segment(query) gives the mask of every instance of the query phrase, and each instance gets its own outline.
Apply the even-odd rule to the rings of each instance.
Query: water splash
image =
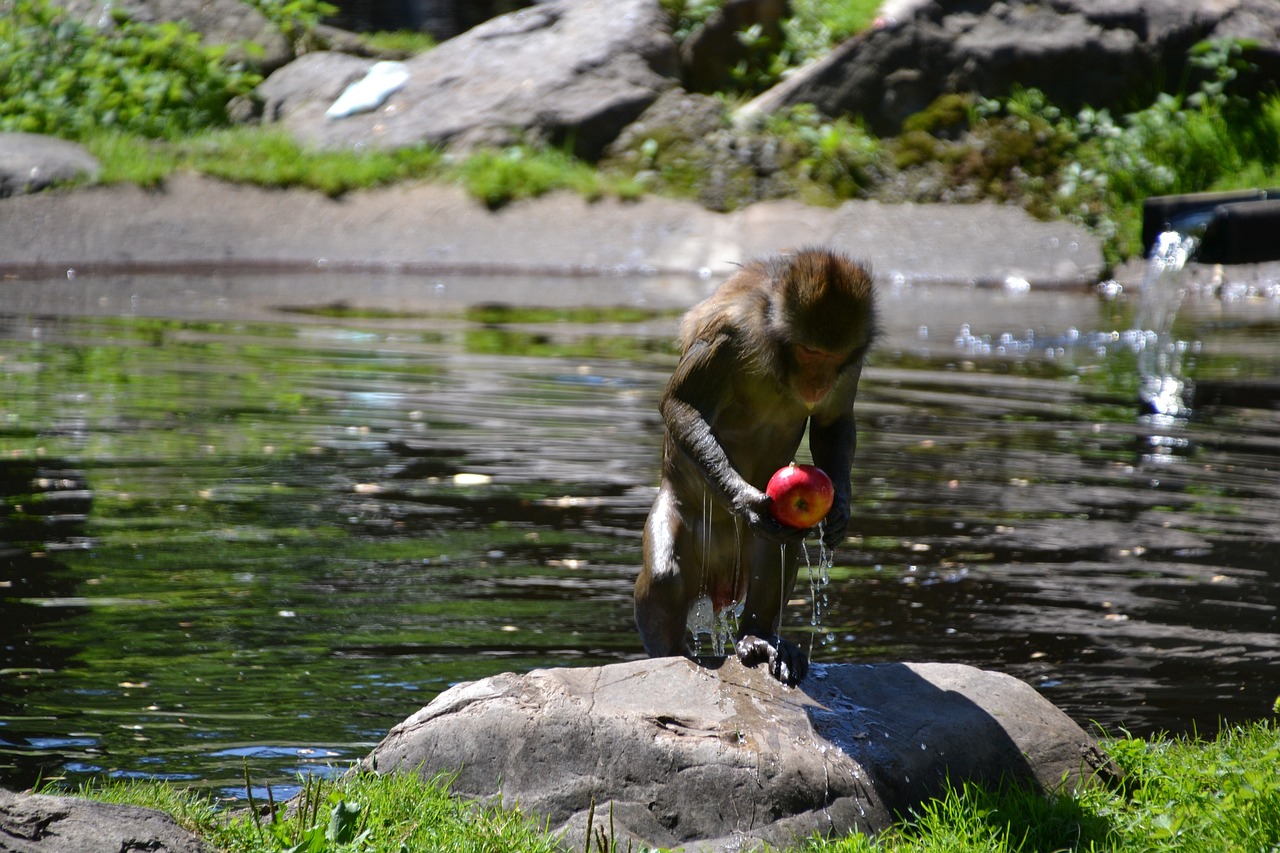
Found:
[[[1183,419],[1190,413],[1185,399],[1187,383],[1183,375],[1183,362],[1188,346],[1187,342],[1177,340],[1173,334],[1173,321],[1186,293],[1183,270],[1197,243],[1195,238],[1171,230],[1159,236],[1151,253],[1141,287],[1141,302],[1134,326],[1136,334],[1131,338],[1138,362],[1140,403],[1144,413],[1159,418]]]
[[[693,637],[692,647],[695,654],[699,656],[706,655],[723,656],[725,652],[725,637],[720,629],[721,617],[716,612],[710,595],[704,594],[696,598],[690,605],[687,618],[687,626]],[[705,647],[705,643],[710,643],[710,651]]]

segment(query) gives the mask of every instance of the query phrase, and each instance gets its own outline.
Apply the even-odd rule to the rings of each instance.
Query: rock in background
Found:
[[[451,688],[391,731],[362,763],[365,770],[418,772],[425,778],[456,772],[449,790],[461,796],[500,799],[548,822],[570,849],[583,849],[590,816],[623,844],[738,851],[762,842],[785,847],[812,834],[835,835],[884,831],[898,816],[943,793],[947,785],[1019,783],[1050,791],[1113,778],[1110,762],[1078,726],[1025,683],[1004,675],[953,664],[816,665],[798,689],[786,688],[760,668],[748,669],[733,657],[708,669],[680,657],[585,668],[563,668],[497,676]]]
[[[100,163],[82,146],[73,142],[38,134],[14,133],[0,133],[0,198],[37,192],[55,185],[80,179],[93,180],[100,173]]]
[[[968,0],[891,0],[879,26],[856,36],[742,108],[743,115],[765,114],[807,102],[829,116],[852,115],[864,117],[873,131],[886,136],[898,132],[904,120],[947,92],[974,92],[987,97],[1004,97],[1019,87],[1040,89],[1057,105],[1072,112],[1085,105],[1122,112],[1150,103],[1160,91],[1175,92],[1188,88],[1188,52],[1205,39],[1247,39],[1256,42],[1244,57],[1259,66],[1258,83],[1275,82],[1280,71],[1280,0],[1221,0],[1215,3],[1180,0],[1015,0],[1000,2]]]
[[[577,155],[594,160],[608,143],[664,91],[677,85],[678,59],[667,16],[656,0],[557,0],[496,18],[405,62],[410,80],[375,109],[332,120],[324,113],[351,83],[358,82],[373,65],[373,61],[321,53],[307,55],[273,74],[258,88],[265,121],[278,120],[303,142],[321,147],[368,146],[391,148],[430,144],[460,148],[509,145],[521,141],[570,147]]]

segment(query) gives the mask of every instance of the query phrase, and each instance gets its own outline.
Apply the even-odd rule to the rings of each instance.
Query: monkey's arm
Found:
[[[796,531],[779,523],[769,511],[771,500],[765,493],[754,487],[735,469],[712,427],[715,415],[729,389],[734,372],[738,367],[730,342],[722,335],[709,342],[697,342],[687,350],[673,374],[662,399],[660,409],[670,437],[676,448],[696,469],[715,495],[735,513],[743,517],[754,532],[770,540],[783,541],[795,537]]]
[[[833,548],[844,540],[850,517],[851,487],[850,475],[856,443],[856,426],[851,400],[847,412],[826,423],[822,423],[816,418],[810,422],[809,433],[810,450],[815,464],[831,477],[834,491],[833,503],[823,523],[823,542],[829,548]]]

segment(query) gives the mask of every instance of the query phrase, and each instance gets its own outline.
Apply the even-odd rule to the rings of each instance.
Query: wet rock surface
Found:
[[[103,803],[68,797],[15,793],[0,788],[0,849],[12,853],[84,853],[88,851],[148,851],[152,853],[211,853],[211,849],[192,834],[183,829],[169,816],[151,809]]]
[[[619,842],[705,850],[740,850],[764,843],[786,847],[814,833],[829,835],[879,831],[950,784],[1013,782],[1051,790],[1111,779],[1110,764],[1083,730],[1026,684],[1006,675],[950,664],[818,665],[797,689],[785,688],[761,667],[747,669],[735,659],[699,665],[680,657],[585,668],[537,670],[524,675],[505,674],[453,687],[391,731],[361,765],[377,772],[457,773],[450,790],[465,796],[502,799],[548,821],[570,849],[582,849],[592,811],[598,826],[611,824]]]

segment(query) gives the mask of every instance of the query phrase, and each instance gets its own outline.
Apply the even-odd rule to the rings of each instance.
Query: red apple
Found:
[[[832,506],[834,494],[833,484],[828,475],[819,468],[813,465],[792,463],[774,473],[766,487],[766,492],[772,500],[771,509],[773,516],[784,525],[800,528],[811,528],[823,520]]]

